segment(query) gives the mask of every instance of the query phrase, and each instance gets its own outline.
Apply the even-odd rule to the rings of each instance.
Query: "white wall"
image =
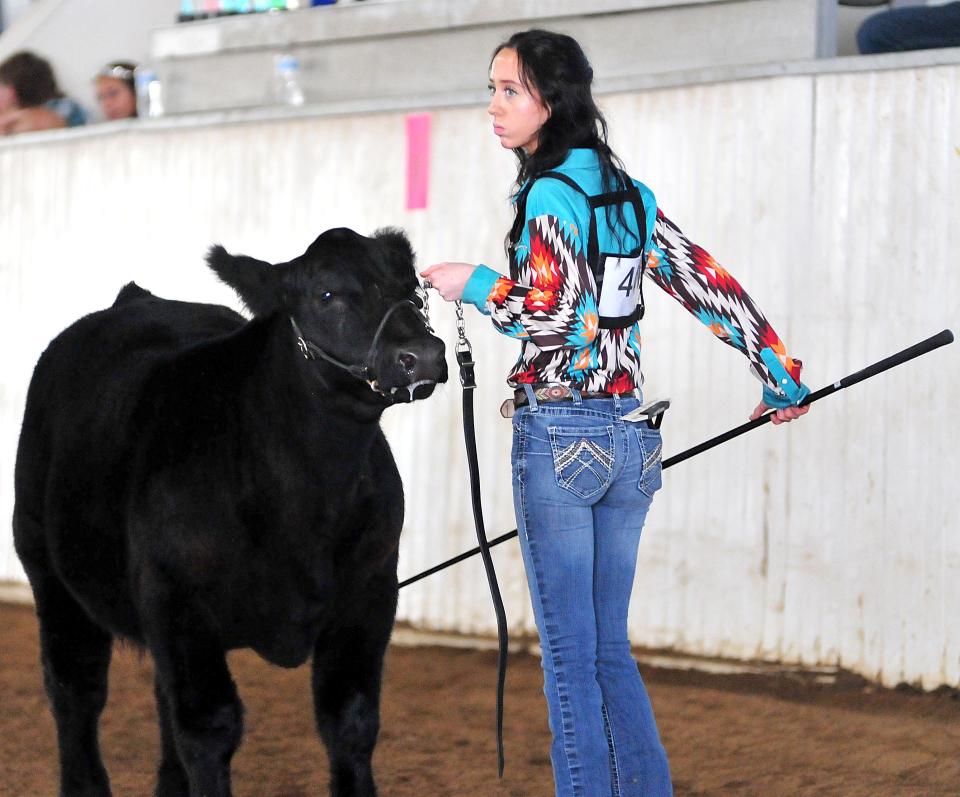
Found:
[[[20,14],[24,12],[30,4],[30,0],[0,0],[0,12],[2,12],[2,20],[5,28],[9,28]]]
[[[960,470],[955,415],[960,347],[952,346],[826,400],[799,424],[764,429],[669,470],[644,532],[630,627],[634,643],[702,654],[845,666],[889,685],[905,680],[934,686],[960,683],[960,527],[952,476]],[[51,336],[82,313],[104,307],[130,278],[164,296],[236,303],[205,271],[200,258],[210,242],[277,262],[297,254],[324,228],[344,224],[366,232],[386,223],[407,227],[423,264],[442,259],[482,260],[499,267],[513,162],[493,141],[481,106],[435,111],[429,210],[409,213],[403,209],[403,113],[277,119],[215,126],[129,124],[0,143],[0,519],[0,577],[22,577],[8,542],[13,458],[26,383],[37,356]],[[957,322],[960,201],[960,66],[951,64],[878,72],[794,75],[605,96],[613,142],[632,172],[652,186],[664,211],[737,275],[805,365],[804,379],[817,388]],[[663,428],[668,456],[743,421],[760,395],[743,357],[717,341],[651,285],[644,339],[648,395],[672,395],[674,403]],[[461,438],[457,378],[427,402],[387,413],[386,426],[407,485],[408,509],[401,561],[403,578],[474,545]],[[471,312],[468,331],[478,354],[478,427],[487,524],[491,538],[513,527],[508,470],[509,424],[496,413],[515,347]],[[426,628],[490,634],[496,628],[480,563],[476,558],[409,588],[401,594],[399,618]],[[513,631],[533,631],[517,545],[510,541],[494,553]],[[454,341],[452,311],[434,300],[433,313],[446,340]]]

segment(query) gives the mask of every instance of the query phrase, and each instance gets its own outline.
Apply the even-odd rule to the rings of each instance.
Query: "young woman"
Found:
[[[109,121],[137,117],[137,101],[135,85],[135,64],[128,62],[113,62],[106,65],[95,77],[96,96],[102,114],[105,120]]]
[[[626,175],[606,140],[606,124],[591,95],[592,69],[577,42],[565,35],[533,30],[515,34],[495,51],[489,71],[493,133],[519,157],[515,221],[508,236],[509,278],[482,265],[448,262],[431,265],[421,273],[448,302],[462,298],[489,315],[498,330],[521,341],[521,353],[507,380],[515,390],[513,483],[520,542],[540,640],[552,743],[551,756],[557,797],[655,797],[672,794],[668,763],[627,635],[627,617],[641,529],[655,492],[661,485],[660,431],[623,417],[642,404],[640,359],[641,275],[645,273],[727,343],[744,352],[763,385],[763,397],[751,418],[777,407],[772,423],[792,420],[808,410],[796,406],[809,392],[799,379],[801,362],[788,356],[784,345],[741,286],[703,250],[688,241],[657,207],[651,190]]]

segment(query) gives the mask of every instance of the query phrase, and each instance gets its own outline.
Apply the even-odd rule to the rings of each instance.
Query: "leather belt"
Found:
[[[538,402],[560,402],[573,400],[573,391],[569,386],[556,384],[532,388]],[[528,405],[528,399],[526,393],[522,388],[514,391],[514,398],[506,400],[501,407],[501,415],[508,418],[512,417],[514,409]],[[615,394],[605,391],[579,391],[581,399],[612,398]],[[623,397],[639,397],[639,391],[631,391],[619,394]]]

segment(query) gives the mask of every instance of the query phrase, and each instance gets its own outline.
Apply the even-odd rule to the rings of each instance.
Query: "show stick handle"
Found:
[[[950,329],[946,329],[901,351],[868,366],[861,370],[847,376],[835,383],[810,394],[805,400],[801,402],[801,406],[809,404],[832,393],[853,385],[929,352],[935,349],[953,342],[954,336]]]
[[[953,341],[953,333],[947,329],[867,367],[809,394],[799,405],[805,406],[845,388],[897,366]],[[662,467],[665,469],[746,433],[770,421],[777,410],[771,410],[758,418],[747,422],[678,454],[663,460]]]

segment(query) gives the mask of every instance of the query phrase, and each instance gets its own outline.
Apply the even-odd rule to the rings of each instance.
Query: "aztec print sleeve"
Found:
[[[708,327],[714,335],[747,356],[754,374],[764,384],[764,400],[769,406],[782,407],[798,403],[809,391],[800,381],[801,361],[787,356],[785,345],[753,301],[738,282],[703,249],[689,241],[677,227],[658,209],[647,261],[647,272],[653,281]]]
[[[587,346],[597,337],[598,323],[593,283],[576,225],[561,220],[557,216],[546,213],[527,219],[528,243],[524,257],[518,258],[517,281],[498,275],[487,296],[485,306],[496,328],[504,334],[531,343],[542,351],[551,351],[566,346]]]

